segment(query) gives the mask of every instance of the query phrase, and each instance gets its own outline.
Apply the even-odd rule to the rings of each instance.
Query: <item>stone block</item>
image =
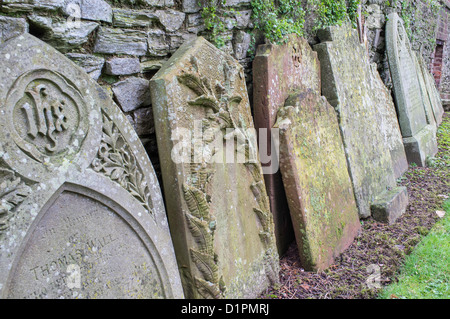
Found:
[[[57,49],[61,52],[65,53],[86,43],[89,39],[89,35],[98,28],[99,24],[95,22],[80,21],[80,27],[70,27],[68,23],[64,22],[55,22],[51,17],[32,15],[28,17],[30,22],[35,28],[40,29],[42,34],[41,39]]]
[[[97,36],[96,42],[94,48],[94,53],[113,54],[124,54],[138,56],[146,55],[148,49],[147,40],[147,33],[144,31],[128,29],[115,29],[100,27]]]
[[[147,10],[136,10],[120,8],[113,8],[113,25],[116,27],[123,27],[128,28],[139,27],[143,27],[143,28],[151,26],[152,22],[157,21],[158,19],[154,12]]]
[[[300,255],[302,269],[310,271],[320,271],[326,269],[333,264],[336,257],[349,247],[358,233],[360,225],[352,183],[349,175],[345,153],[339,130],[339,126],[334,109],[318,92],[311,89],[292,94],[286,101],[285,107],[279,109],[277,122],[275,126],[280,129],[280,162],[283,181]]]
[[[278,110],[284,106],[286,100],[291,92],[303,89],[312,89],[320,93],[320,85],[319,62],[316,53],[311,50],[307,41],[295,36],[291,36],[285,45],[259,45],[253,64],[253,104],[256,128],[267,132],[266,149],[260,149],[266,156],[271,155],[270,159],[262,161],[263,168],[270,169],[264,176],[271,205],[271,211],[274,217],[275,231],[279,253],[284,254],[294,239],[291,219],[288,213],[289,209],[283,184],[281,173],[278,169],[278,154],[272,150],[272,127],[276,124]]]
[[[113,75],[117,76],[122,75],[129,75],[139,73],[141,72],[141,67],[139,58],[112,58],[106,62],[105,69],[105,73],[109,75]]]
[[[73,61],[78,65],[84,69],[96,82],[100,76],[102,72],[103,67],[105,63],[105,59],[103,58],[88,54],[72,53],[67,53],[66,56]]]
[[[24,33],[28,32],[28,24],[26,20],[22,18],[15,18],[0,16],[0,44],[12,38],[20,35]]]
[[[106,1],[102,0],[69,0],[64,7],[64,12],[68,15],[74,14],[75,10],[80,10],[76,13],[79,14],[79,18],[87,20],[96,21],[101,21],[109,23],[112,23],[112,9],[110,5]],[[78,6],[79,7],[74,10],[74,6]]]
[[[373,77],[373,71],[364,45],[360,44],[357,31],[351,28],[350,24],[346,24],[340,27],[330,27],[321,31],[321,39],[327,40],[313,47],[318,53],[321,65],[322,83],[322,93],[335,108],[339,122],[340,130],[344,145],[360,218],[368,218],[371,214],[371,205],[375,199],[387,189],[396,187],[396,176],[388,140],[385,136],[388,132],[393,137],[399,139],[400,135],[392,107],[388,100],[378,97],[385,91],[380,91],[380,77]]]

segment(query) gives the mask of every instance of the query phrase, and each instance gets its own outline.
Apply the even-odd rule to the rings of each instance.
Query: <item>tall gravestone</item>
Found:
[[[414,163],[420,166],[425,166],[427,157],[433,157],[437,152],[437,142],[433,126],[427,122],[426,112],[420,84],[416,67],[415,56],[412,50],[402,19],[394,12],[389,15],[386,27],[386,44],[390,71],[393,83],[393,87],[395,99],[399,122],[402,133],[405,148],[409,162]]]
[[[335,112],[332,106],[313,89],[304,89],[290,95],[286,101],[285,106],[279,109],[276,127],[280,128],[280,160],[282,174],[294,227],[302,265],[307,270],[324,270],[333,264],[335,258],[341,254],[350,245],[360,229],[360,224],[352,184],[350,179],[343,145]]]
[[[317,54],[311,50],[307,41],[292,34],[284,45],[277,45],[267,44],[259,46],[253,64],[253,103],[255,125],[260,134],[260,138],[266,137],[267,152],[261,147],[261,158],[267,154],[271,154],[268,163],[262,163],[269,171],[264,175],[271,206],[271,210],[274,217],[275,233],[280,254],[284,253],[294,239],[291,219],[288,213],[289,209],[279,166],[277,150],[272,149],[276,140],[271,128],[276,124],[278,111],[284,104],[290,93],[299,89],[312,88],[320,92],[320,75],[316,71],[319,67]]]
[[[0,255],[0,293],[2,298],[182,298],[183,294],[161,192],[152,166],[144,149],[126,118],[103,90],[80,68],[50,46],[28,34],[24,34],[0,45],[0,127]]]
[[[174,244],[186,296],[190,298],[255,298],[271,283],[278,281],[278,257],[273,230],[273,221],[257,150],[253,120],[251,115],[243,68],[232,57],[216,48],[200,36],[183,44],[171,58],[151,80],[151,88],[156,131],[170,226],[174,237]]]
[[[386,112],[380,112],[379,108],[385,108],[390,106],[385,104],[378,105],[377,78],[373,78],[368,56],[363,45],[359,42],[357,33],[348,23],[340,27],[332,27],[319,31],[318,35],[322,42],[314,47],[318,54],[321,65],[322,83],[322,93],[335,108],[337,115],[349,169],[360,217],[365,219],[371,215],[380,221],[392,223],[405,211],[408,200],[406,188],[396,186],[396,179],[391,151],[384,135],[384,131],[396,126],[381,126],[380,116]],[[384,118],[388,122],[396,122],[396,118]]]

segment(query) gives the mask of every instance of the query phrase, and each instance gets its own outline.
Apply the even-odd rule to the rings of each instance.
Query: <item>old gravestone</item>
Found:
[[[160,190],[151,164],[139,140],[127,120],[110,98],[84,71],[51,47],[27,33],[1,45],[0,84],[0,210],[0,293],[2,298],[182,298],[183,294]]]
[[[243,68],[233,58],[219,50],[200,36],[184,44],[151,80],[151,88],[156,131],[162,167],[162,172],[168,213],[172,233],[177,234],[174,238],[175,249],[186,296],[190,298],[255,298],[271,283],[278,280],[278,258],[273,231],[273,222],[260,163],[256,158],[247,155],[257,153],[257,147],[246,87]]]
[[[350,245],[360,229],[360,224],[352,184],[350,179],[343,145],[335,112],[331,105],[313,89],[304,89],[289,96],[284,107],[279,109],[276,127],[280,128],[280,157],[281,169],[297,240],[302,266],[308,270],[324,270],[334,263],[334,258],[340,254]]]
[[[402,19],[395,13],[391,13],[388,17],[388,21],[386,27],[386,42],[389,65],[393,83],[393,87],[397,111],[405,148],[409,162],[414,163],[420,166],[425,166],[427,157],[433,157],[438,151],[434,127],[427,122],[425,107],[421,92],[421,88],[415,63],[415,59]]]
[[[274,221],[278,250],[281,255],[285,252],[294,239],[291,219],[288,213],[289,209],[279,166],[277,150],[273,149],[276,137],[272,134],[272,127],[276,124],[278,109],[283,107],[290,92],[303,88],[313,88],[320,92],[320,75],[315,71],[319,67],[316,53],[311,50],[307,41],[292,34],[284,45],[276,45],[268,44],[259,46],[253,64],[253,91],[255,125],[260,134],[260,138],[266,137],[266,149],[260,143],[262,166],[269,171],[264,175]],[[270,155],[265,162],[263,156]]]
[[[292,34],[284,45],[261,45],[258,49],[254,62],[253,74],[254,78],[254,102],[255,122],[258,128],[270,130],[273,126],[280,131],[280,149],[277,153],[281,165],[279,174],[269,174],[265,175],[275,220],[285,218],[289,211],[293,221],[295,234],[303,267],[311,270],[326,269],[333,261],[334,257],[341,253],[352,241],[359,228],[359,221],[352,187],[348,172],[344,151],[334,110],[321,96],[320,69],[317,53],[312,50],[306,40]],[[275,224],[277,239],[284,239],[286,230],[282,228],[280,222]],[[288,207],[279,207],[280,195],[286,192]]]
[[[385,114],[377,109],[388,105],[378,105],[376,96],[379,92],[375,83],[379,78],[373,78],[370,64],[365,49],[359,42],[357,33],[348,23],[340,27],[332,27],[319,31],[319,37],[322,42],[314,47],[318,54],[321,65],[322,83],[322,93],[335,108],[345,149],[349,169],[360,217],[365,218],[371,215],[378,220],[391,223],[404,213],[408,202],[406,188],[396,186],[396,182],[391,151],[383,134],[387,127],[381,127],[380,114]],[[386,121],[396,121],[391,118]]]
[[[427,118],[433,116],[434,116],[434,121],[437,127],[438,127],[442,124],[444,111],[442,101],[433,76],[427,68],[425,62],[423,58],[420,54],[416,53],[416,60],[417,64],[416,67],[420,81],[423,81],[424,85],[420,87],[423,89],[424,95],[423,99],[428,99],[431,109],[430,116],[427,112]],[[433,118],[428,121],[429,124],[433,122]]]

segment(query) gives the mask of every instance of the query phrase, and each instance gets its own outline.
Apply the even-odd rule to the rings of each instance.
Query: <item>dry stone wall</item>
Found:
[[[4,0],[0,2],[0,44],[17,35],[28,32],[49,44],[80,66],[109,93],[125,113],[142,140],[149,154],[157,172],[159,172],[159,162],[153,123],[148,81],[180,46],[187,40],[204,33],[205,29],[200,7],[195,0],[175,1],[171,0]],[[222,49],[231,54],[245,66],[249,64],[247,53],[250,41],[248,32],[251,12],[248,0],[226,2],[225,9],[231,13],[225,20],[225,45]]]

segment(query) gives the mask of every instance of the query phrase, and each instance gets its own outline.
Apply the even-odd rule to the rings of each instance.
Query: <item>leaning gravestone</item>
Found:
[[[418,63],[417,67],[419,79],[424,83],[423,87],[424,87],[425,98],[429,100],[431,107],[430,117],[433,116],[437,127],[438,127],[442,124],[444,111],[442,101],[433,76],[427,68],[425,62],[423,58],[420,54],[416,53],[417,63]],[[432,122],[432,118],[428,123]]]
[[[302,265],[307,270],[323,270],[329,267],[340,254],[350,245],[360,229],[360,224],[352,184],[350,179],[343,145],[335,112],[332,106],[313,89],[305,89],[291,95],[287,100],[285,106],[279,109],[276,127],[280,128],[280,160],[282,174],[295,231]],[[315,72],[320,72],[318,67]]]
[[[389,14],[386,29],[386,42],[389,65],[393,83],[393,87],[397,110],[405,148],[409,162],[414,163],[420,166],[425,166],[427,157],[432,157],[438,152],[434,126],[428,123],[427,120],[425,107],[421,92],[421,88],[416,67],[415,58],[402,20],[396,12]]]
[[[288,212],[289,208],[284,190],[281,173],[279,169],[278,154],[273,144],[276,140],[272,127],[276,124],[278,110],[283,107],[289,93],[298,89],[313,88],[320,92],[320,74],[316,71],[320,66],[315,52],[311,50],[307,41],[295,35],[287,37],[287,42],[283,45],[277,45],[267,44],[259,46],[253,64],[253,88],[255,125],[261,135],[264,134],[267,139],[267,152],[261,146],[263,167],[269,171],[264,175],[271,206],[271,210],[274,217],[275,233],[280,254],[285,252],[294,239],[292,231],[292,223]],[[266,153],[270,154],[267,165],[263,159]]]
[[[54,49],[26,33],[1,45],[0,86],[0,215],[1,220],[0,239],[0,293],[2,298],[179,298],[184,297],[160,190],[153,168],[137,136],[125,117],[111,99],[84,71]]]
[[[232,57],[217,49],[203,38],[199,37],[183,44],[172,57],[151,80],[151,88],[156,130],[169,219],[172,233],[178,235],[173,239],[185,293],[190,298],[255,298],[272,282],[278,282],[278,258],[273,231],[273,221],[257,152],[254,127],[245,82],[244,70]]]
[[[332,27],[319,31],[318,35],[322,42],[314,47],[318,54],[321,65],[322,83],[322,92],[336,110],[350,173],[360,217],[364,218],[369,217],[373,211],[373,217],[384,222],[393,222],[405,211],[407,204],[407,192],[405,187],[397,187],[391,151],[382,132],[387,128],[380,125],[380,108],[389,106],[376,104],[378,91],[374,82],[380,78],[372,78],[371,67],[364,46],[359,43],[357,31],[347,24],[341,27]],[[386,121],[397,121],[394,117]]]

